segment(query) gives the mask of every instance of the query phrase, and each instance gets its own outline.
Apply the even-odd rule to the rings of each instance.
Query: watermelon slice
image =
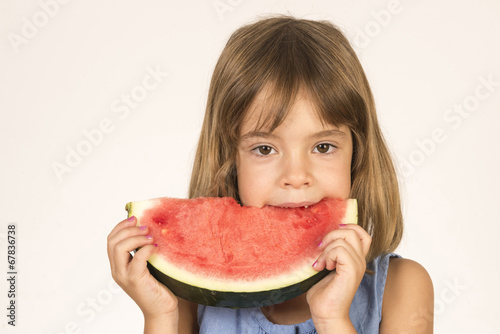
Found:
[[[128,215],[137,217],[137,225],[146,225],[158,246],[157,252],[148,259],[148,267],[152,275],[179,297],[205,305],[239,308],[248,307],[261,307],[282,302],[302,294],[327,274],[327,270],[318,273],[311,266],[320,253],[318,246],[325,234],[343,224],[357,222],[357,203],[355,199],[325,199],[309,207],[285,208],[266,206],[262,208],[241,206],[232,198],[203,197],[192,199],[165,198],[127,203],[126,208]]]

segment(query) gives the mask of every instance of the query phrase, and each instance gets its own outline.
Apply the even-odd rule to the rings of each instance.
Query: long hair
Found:
[[[353,153],[351,169],[351,197],[358,200],[358,223],[372,235],[372,244],[367,257],[367,261],[396,248],[402,237],[403,225],[399,190],[394,166],[378,123],[373,96],[362,67],[354,51],[340,30],[329,22],[304,20],[286,16],[279,16],[264,19],[242,27],[235,31],[229,39],[216,65],[211,81],[205,115],[194,163],[189,192],[189,198],[204,196],[220,197],[230,196],[239,200],[235,160],[241,124],[255,96],[265,89],[272,92],[266,102],[267,111],[257,125],[272,131],[285,119],[294,102],[299,89],[306,91],[311,98],[322,121],[336,126],[345,125],[350,129],[353,140]]]

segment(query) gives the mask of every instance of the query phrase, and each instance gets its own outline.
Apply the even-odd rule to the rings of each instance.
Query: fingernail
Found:
[[[147,226],[140,226],[140,230],[146,230]]]
[[[149,235],[146,235],[147,240],[148,239],[152,239],[152,236],[148,234]]]
[[[321,241],[317,246],[317,247],[321,247],[321,246],[323,243],[323,241]]]
[[[135,218],[135,216],[132,216],[128,218],[128,222],[129,220],[130,222],[134,220]]]
[[[315,261],[312,266],[312,267],[316,267],[318,261]]]

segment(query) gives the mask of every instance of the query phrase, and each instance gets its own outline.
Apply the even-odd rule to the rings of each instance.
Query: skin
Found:
[[[307,96],[302,93],[298,97],[289,115],[272,133],[262,130],[256,133],[254,129],[262,106],[265,101],[261,95],[257,97],[242,125],[241,139],[238,144],[237,163],[238,187],[241,200],[244,205],[261,207],[266,205],[291,207],[309,205],[327,197],[348,198],[350,193],[350,170],[353,146],[351,134],[347,127],[324,124],[318,119]],[[305,294],[281,304],[263,308],[263,312],[270,321],[280,324],[300,323],[312,318],[318,333],[356,333],[349,317],[349,309],[366,269],[365,258],[371,243],[371,236],[358,225],[347,225],[327,234],[319,247],[323,250],[313,267],[319,271],[325,268],[336,269],[313,287]],[[120,222],[108,236],[108,252],[113,278],[137,304],[143,312],[145,320],[145,333],[197,333],[196,305],[176,297],[150,275],[145,262],[155,251],[154,240],[147,238],[147,231],[135,226],[136,222],[134,218]],[[433,288],[431,280],[425,269],[415,262],[404,259],[391,259],[383,299],[381,333],[432,333]],[[129,252],[144,245],[132,258]]]
[[[261,207],[265,205],[278,206],[301,206],[315,203],[326,197],[348,199],[351,188],[351,163],[353,147],[350,131],[345,125],[339,127],[321,122],[305,94],[300,94],[286,119],[271,133],[264,131],[256,133],[253,130],[265,101],[257,98],[242,126],[237,158],[238,187],[241,200],[244,205]],[[315,326],[341,330],[354,330],[349,318],[349,308],[366,268],[365,259],[372,238],[363,229],[356,225],[342,227],[326,235],[321,246],[323,250],[314,267],[317,270],[337,268],[335,275],[330,275],[316,285],[305,295],[288,302],[263,309],[268,319],[276,323],[288,324],[302,322],[312,317]]]

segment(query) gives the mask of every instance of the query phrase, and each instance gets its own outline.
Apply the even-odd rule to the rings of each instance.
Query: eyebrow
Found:
[[[252,138],[266,138],[275,139],[279,137],[274,134],[269,132],[261,131],[251,131],[241,136],[240,141],[244,141],[249,139]],[[342,131],[334,129],[329,129],[331,130],[327,130],[321,131],[310,136],[312,138],[317,138],[330,137],[330,136],[342,138],[346,137],[346,133]]]
[[[251,131],[241,136],[240,140],[243,141],[248,140],[248,139],[257,137],[258,138],[268,138],[275,139],[278,137],[274,134],[269,132],[257,131]]]
[[[317,133],[311,136],[313,138],[331,137],[330,136],[342,138],[347,136],[348,135],[344,132],[339,130],[333,129],[329,129],[331,130],[325,130]]]

